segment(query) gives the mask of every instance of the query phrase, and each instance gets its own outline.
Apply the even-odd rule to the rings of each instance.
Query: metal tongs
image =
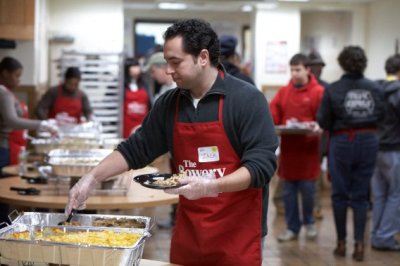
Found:
[[[77,209],[72,209],[71,213],[70,213],[65,221],[62,221],[58,223],[59,227],[61,225],[65,225],[71,222],[71,220],[76,213],[77,213]]]
[[[19,187],[10,187],[10,190],[17,191],[18,194],[23,195],[39,195],[41,191],[39,189],[32,187],[25,188]]]

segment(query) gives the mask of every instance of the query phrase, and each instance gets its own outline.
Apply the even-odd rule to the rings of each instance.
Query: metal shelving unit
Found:
[[[120,138],[122,130],[123,86],[122,53],[90,53],[64,50],[61,54],[59,72],[61,74],[65,72],[66,68],[73,66],[78,67],[81,71],[82,75],[80,84],[80,88],[87,94],[95,115],[97,121],[101,122],[103,131],[102,138]]]

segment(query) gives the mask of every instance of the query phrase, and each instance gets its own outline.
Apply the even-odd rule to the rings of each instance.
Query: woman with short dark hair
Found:
[[[328,164],[332,182],[332,203],[338,242],[334,254],[338,256],[346,256],[346,220],[348,207],[353,208],[354,230],[354,246],[353,260],[362,261],[364,254],[364,238],[368,207],[368,194],[370,183],[374,168],[378,147],[378,142],[376,130],[378,121],[383,114],[383,99],[378,85],[362,76],[367,64],[367,59],[363,49],[357,46],[346,46],[338,56],[338,61],[345,73],[339,80],[333,83],[325,90],[322,102],[317,117],[318,122],[323,129],[329,131],[330,135],[328,158]]]
[[[4,57],[0,63],[0,177],[3,177],[1,169],[5,166],[18,163],[18,155],[22,147],[25,147],[26,143],[26,130],[43,130],[51,132],[53,134],[57,134],[57,128],[53,126],[47,121],[34,120],[28,119],[28,113],[27,106],[22,102],[17,99],[13,92],[19,85],[23,69],[22,64],[14,58],[10,57]],[[8,209],[8,205],[0,204],[0,222],[7,221]]]

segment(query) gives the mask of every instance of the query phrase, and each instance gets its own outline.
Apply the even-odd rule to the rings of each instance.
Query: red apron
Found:
[[[320,174],[320,152],[319,148],[320,142],[320,137],[317,135],[281,135],[281,147],[280,162],[278,170],[278,175],[282,178],[289,181],[295,181],[314,180],[318,178]],[[313,102],[310,91],[311,88],[307,88],[306,91],[297,91],[293,88],[290,88],[283,100],[284,108],[285,112],[283,116],[283,121],[285,121],[289,118],[294,117],[301,121],[315,121],[316,112],[313,107],[316,103]]]
[[[145,89],[140,89],[136,91],[132,91],[128,89],[125,90],[124,113],[124,124],[123,137],[126,138],[131,134],[132,129],[141,124],[147,114],[149,110],[149,97]]]
[[[9,140],[8,142],[9,146],[9,150],[10,164],[13,165],[18,163],[18,158],[21,148],[26,146],[26,138],[27,130],[20,129],[18,130],[12,130],[9,134]],[[25,118],[29,117],[27,105],[21,101],[20,101],[15,97],[14,97],[16,102],[20,105],[22,112],[22,113],[21,117]]]
[[[172,237],[170,258],[171,262],[184,265],[262,265],[261,254],[262,189],[252,188],[237,192],[222,193],[215,197],[209,197],[196,200],[189,200],[180,195],[177,212],[176,223]],[[176,169],[187,170],[188,175],[198,175],[204,171],[213,171],[218,178],[231,173],[238,169],[241,165],[240,159],[233,148],[225,132],[222,119],[223,99],[221,95],[219,103],[219,120],[215,122],[197,123],[184,123],[178,122],[179,104],[179,97],[178,95],[173,138],[174,147],[173,152]],[[215,151],[205,153],[210,155],[206,157],[199,155],[201,150]]]
[[[70,116],[76,118],[76,120],[79,124],[81,119],[82,111],[82,94],[83,93],[79,92],[79,97],[75,98],[66,96],[63,95],[62,86],[61,84],[58,88],[58,90],[57,97],[50,111],[49,110],[48,118],[55,118],[58,113],[66,112]]]

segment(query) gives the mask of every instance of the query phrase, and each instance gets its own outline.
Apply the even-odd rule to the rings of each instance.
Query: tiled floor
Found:
[[[348,255],[344,258],[338,258],[333,256],[332,252],[336,244],[335,227],[333,223],[333,218],[330,206],[329,189],[329,183],[323,191],[323,211],[324,219],[316,221],[319,234],[316,240],[312,241],[305,239],[304,232],[301,232],[298,240],[285,243],[280,243],[276,240],[276,236],[285,228],[285,223],[282,215],[277,215],[275,208],[271,202],[268,216],[269,234],[266,238],[264,253],[263,265],[274,266],[301,266],[364,265],[385,266],[400,265],[400,252],[386,252],[371,250],[369,240],[369,232],[370,222],[368,221],[368,227],[366,248],[365,261],[361,263],[353,261],[351,255],[353,251],[351,211],[349,211],[348,230],[349,239],[347,247]],[[169,261],[169,255],[171,230],[159,229],[155,226],[153,230],[153,236],[146,243],[143,258],[164,261]],[[154,216],[159,220],[167,219],[171,207],[168,206],[138,211],[137,213]],[[276,180],[272,182],[271,187],[275,186]]]

